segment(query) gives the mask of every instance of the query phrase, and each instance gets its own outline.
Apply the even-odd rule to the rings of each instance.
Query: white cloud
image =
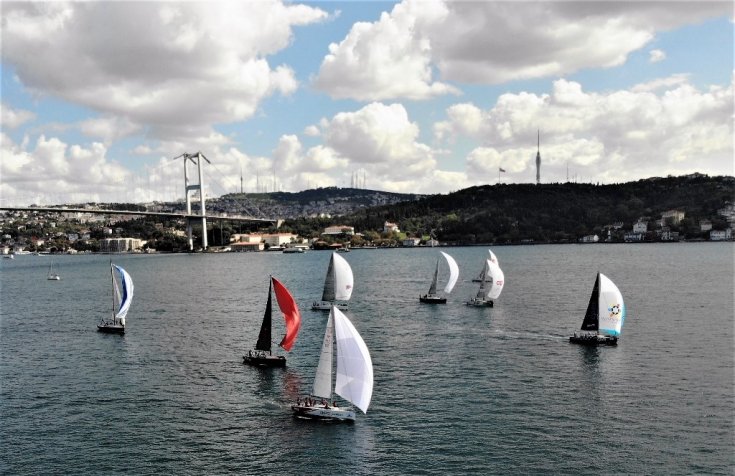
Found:
[[[102,143],[93,143],[88,148],[76,145],[70,146],[56,138],[47,138],[42,134],[30,150],[26,144],[18,145],[4,135],[2,143],[0,174],[4,179],[0,183],[0,195],[5,203],[14,203],[25,204],[38,201],[44,197],[64,197],[64,201],[84,201],[97,200],[116,201],[119,197],[124,196],[130,183],[131,173],[119,164],[107,158],[107,149]]]
[[[374,23],[358,22],[340,43],[331,45],[329,53],[324,59],[315,85],[336,98],[351,98],[364,101],[404,98],[409,99],[425,99],[459,91],[445,81],[486,84],[498,84],[514,80],[566,75],[587,68],[611,67],[623,64],[630,54],[646,46],[657,32],[717,15],[727,15],[732,9],[726,2],[648,2],[632,3],[592,2],[449,2],[441,0],[404,0]],[[443,81],[434,80],[434,68]]]
[[[85,135],[103,140],[108,145],[117,140],[134,134],[140,131],[141,127],[122,117],[108,116],[107,117],[85,120],[80,123],[80,129]]]
[[[5,4],[2,11],[3,31],[2,59],[14,68],[23,85],[37,95],[53,95],[63,100],[100,112],[106,121],[108,116],[122,117],[134,127],[146,126],[154,139],[179,140],[193,130],[205,136],[210,135],[212,125],[244,120],[252,116],[262,99],[276,93],[290,94],[298,87],[294,72],[287,66],[271,67],[265,58],[288,46],[292,35],[292,27],[324,20],[327,15],[322,10],[302,5],[292,5],[273,0],[256,2],[222,2],[215,5],[193,2],[174,3],[124,2],[100,3],[27,3]],[[101,126],[88,124],[88,128],[99,130]]]
[[[342,42],[329,45],[329,53],[324,59],[314,85],[336,98],[353,98],[366,101],[398,98],[425,99],[445,94],[457,94],[459,90],[450,85],[432,80],[431,41],[421,33],[429,25],[442,22],[447,13],[446,6],[440,2],[425,2],[409,0],[396,5],[390,14],[383,13],[379,21],[373,23],[357,22]]]
[[[667,58],[666,57],[666,53],[662,50],[658,49],[654,49],[649,52],[649,62],[654,63],[656,63],[662,61]]]
[[[656,87],[640,87],[630,91],[591,93],[584,91],[578,83],[562,80],[556,81],[550,95],[537,95],[525,93],[502,95],[492,109],[481,111],[471,105],[464,104],[451,107],[447,110],[448,120],[439,122],[435,129],[438,138],[449,141],[470,138],[487,145],[473,150],[467,157],[468,176],[490,180],[497,175],[498,166],[506,169],[514,180],[531,182],[535,179],[536,130],[541,129],[542,181],[564,181],[567,165],[575,174],[618,181],[662,174],[661,170],[675,170],[682,174],[697,171],[713,174],[733,174],[732,112],[733,87],[714,87],[702,92],[678,77],[675,81],[656,81]],[[656,94],[650,90],[657,90],[668,84],[669,88]]]
[[[29,121],[33,120],[36,116],[33,112],[21,109],[15,109],[3,103],[0,103],[0,121],[4,129],[14,129]]]

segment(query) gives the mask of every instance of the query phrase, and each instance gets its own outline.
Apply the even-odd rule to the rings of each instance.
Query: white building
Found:
[[[636,233],[646,233],[647,231],[647,226],[648,222],[640,219],[635,223],[633,225],[633,232]]]
[[[414,237],[410,238],[407,238],[403,240],[402,241],[402,246],[407,247],[413,247],[418,246],[420,242],[420,238]]]
[[[712,224],[710,220],[701,220],[699,224],[700,224],[700,231],[704,232],[712,230]]]
[[[350,235],[354,235],[354,227],[350,226],[340,225],[331,226],[326,228],[322,234],[327,235],[339,235],[343,234]]]
[[[599,237],[596,233],[595,235],[589,235],[583,236],[580,240],[580,242],[585,243],[595,243],[599,242]]]
[[[386,221],[384,224],[383,232],[385,233],[389,233],[393,232],[400,233],[400,231],[398,225],[394,223]]]
[[[732,239],[732,232],[731,227],[724,230],[710,230],[710,241],[727,241]]]
[[[145,241],[134,238],[107,238],[100,241],[100,251],[113,253],[133,251],[141,249],[145,243]]]
[[[662,226],[669,224],[674,224],[674,225],[678,224],[683,220],[685,216],[685,212],[680,210],[670,210],[661,214],[661,220]]]
[[[274,234],[266,234],[262,235],[265,243],[272,247],[277,247],[294,242],[298,236],[294,234],[290,233],[278,233]]]

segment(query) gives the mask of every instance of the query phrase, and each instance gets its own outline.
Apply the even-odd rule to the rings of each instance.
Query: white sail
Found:
[[[600,274],[598,310],[599,314],[599,325],[598,332],[605,335],[616,336],[620,335],[626,312],[622,295],[618,288],[611,280],[601,273]]]
[[[334,320],[333,316],[335,308],[333,307],[328,319],[327,325],[323,342],[319,361],[313,386],[312,394],[321,398],[331,399],[332,393],[332,360],[333,350],[334,328],[333,324]]]
[[[333,252],[333,256],[334,290],[336,300],[346,301],[350,299],[353,288],[354,280],[351,268],[348,262],[338,254]]]
[[[449,294],[450,293],[458,280],[459,272],[458,266],[455,260],[448,254],[444,252],[440,252],[445,258],[449,267],[450,271],[450,276],[448,281],[444,289],[445,294]]]
[[[492,262],[496,264],[499,264],[498,260],[495,254],[490,250],[489,251],[488,249],[489,257],[488,259]]]
[[[490,281],[490,285],[487,289],[486,299],[497,299],[500,295],[503,289],[505,283],[504,278],[504,273],[498,264],[488,259],[486,265],[486,279]]]
[[[337,374],[335,386],[336,393],[353,404],[361,410],[366,413],[371,400],[373,388],[373,368],[371,358],[367,346],[355,328],[346,316],[334,306],[331,313],[335,319],[335,328],[337,347]]]
[[[134,288],[132,279],[128,273],[121,267],[113,264],[113,279],[115,283],[114,288],[115,302],[116,310],[115,318],[119,319],[121,324],[125,326],[125,319],[131,304],[133,296]]]

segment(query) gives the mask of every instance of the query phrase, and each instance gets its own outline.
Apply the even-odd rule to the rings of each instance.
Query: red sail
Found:
[[[278,345],[287,351],[290,351],[295,341],[301,325],[301,316],[295,300],[286,287],[279,281],[275,278],[271,278],[272,280],[277,301],[280,309],[283,312],[286,326],[286,333],[283,339]]]

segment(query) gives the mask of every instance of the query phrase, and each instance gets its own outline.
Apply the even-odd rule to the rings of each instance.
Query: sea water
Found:
[[[670,244],[493,246],[506,278],[505,289],[493,308],[472,308],[463,303],[478,291],[472,280],[482,269],[487,247],[357,250],[343,255],[352,266],[356,281],[347,314],[369,347],[374,367],[375,383],[371,407],[351,425],[305,421],[293,418],[289,405],[310,391],[328,313],[309,310],[311,302],[320,298],[330,252],[54,256],[62,281],[47,281],[48,256],[25,256],[0,261],[0,473],[5,474],[478,474],[542,473],[547,474],[733,474],[734,465],[733,243],[727,243]],[[291,290],[301,309],[303,325],[285,369],[260,369],[242,365],[242,355],[255,346],[272,274]],[[618,347],[587,348],[568,343],[568,336],[579,329],[598,270],[614,281],[624,296],[627,314]],[[95,332],[99,319],[110,315],[112,304],[109,264],[111,260],[130,272],[136,287],[124,337]],[[440,249],[452,255],[460,266],[460,280],[445,305],[419,304],[419,296],[427,292]],[[283,333],[283,320],[275,314],[273,338],[278,343]],[[447,278],[446,263],[440,262],[440,289]]]

